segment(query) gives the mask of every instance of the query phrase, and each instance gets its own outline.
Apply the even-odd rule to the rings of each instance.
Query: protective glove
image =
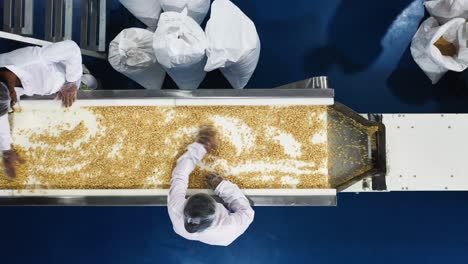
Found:
[[[22,163],[26,162],[18,155],[14,149],[12,149],[7,151],[3,151],[3,161],[5,172],[8,178],[12,179],[16,178],[16,163],[24,164]]]
[[[65,107],[70,107],[76,101],[77,97],[77,91],[78,89],[75,83],[69,82],[68,82],[63,85],[61,89],[58,93],[57,98],[62,101],[62,105]]]
[[[219,184],[225,179],[217,173],[211,172],[213,173],[208,173],[205,178],[205,182],[207,186],[211,189],[216,189]]]
[[[199,131],[196,142],[202,144],[208,152],[210,152],[214,150],[218,147],[217,133],[215,129],[213,127],[209,126],[202,126]]]

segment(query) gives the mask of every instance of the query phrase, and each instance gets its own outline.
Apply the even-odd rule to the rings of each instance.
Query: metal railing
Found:
[[[30,37],[34,35],[34,0],[3,0],[4,10],[3,31],[0,31],[0,38],[8,39],[36,45],[45,45],[49,43],[72,39],[73,28],[73,0],[46,0],[45,15],[45,33],[43,39]],[[80,44],[83,55],[90,56],[102,59],[106,59],[106,32],[107,10],[107,0],[81,0]]]

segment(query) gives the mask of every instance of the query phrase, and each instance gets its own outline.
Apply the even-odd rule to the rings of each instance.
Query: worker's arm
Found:
[[[198,143],[194,143],[189,145],[185,154],[182,155],[178,160],[175,168],[172,174],[171,185],[168,197],[168,210],[178,210],[184,205],[186,194],[188,188],[189,176],[194,169],[197,163],[201,161],[207,152],[205,148],[202,144]]]
[[[79,82],[82,76],[83,71],[82,64],[82,58],[81,51],[78,45],[74,42],[70,40],[63,41],[51,44],[42,48],[41,53],[42,57],[46,60],[50,62],[63,64],[65,67],[65,76],[66,82],[75,83]]]
[[[232,241],[236,238],[246,231],[246,230],[253,221],[254,217],[254,211],[250,205],[248,200],[237,185],[230,182],[226,180],[220,182],[215,189],[215,194],[219,196],[223,200],[225,204],[228,208],[230,212],[229,219],[224,223],[231,226],[236,231],[232,235]]]
[[[216,131],[212,127],[206,126],[201,128],[198,134],[196,142],[188,146],[186,153],[181,156],[178,160],[175,168],[172,174],[171,185],[168,197],[168,210],[170,215],[174,212],[179,212],[183,210],[183,206],[185,202],[186,193],[188,188],[189,176],[195,168],[196,164],[202,160],[206,153],[211,151],[217,147]]]
[[[65,66],[65,76],[66,82],[58,92],[58,97],[62,102],[64,107],[70,107],[77,98],[77,92],[83,72],[81,51],[78,45],[74,42],[70,40],[65,40],[67,41],[58,42],[44,47],[41,52],[44,59],[49,62],[60,63]]]
[[[236,184],[234,184],[226,180],[217,173],[209,173],[206,177],[206,182],[208,186],[214,190],[215,194],[219,196],[227,207],[229,211],[229,217],[223,221],[223,226],[224,224],[227,230],[231,230],[226,237],[225,245],[229,245],[233,241],[239,236],[245,232],[254,219],[254,212],[248,200]]]

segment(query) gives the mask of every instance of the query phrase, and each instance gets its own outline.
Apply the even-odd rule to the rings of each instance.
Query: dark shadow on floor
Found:
[[[382,50],[381,42],[383,37],[392,23],[397,17],[413,0],[383,1],[371,1],[360,0],[356,1],[342,1],[337,10],[328,28],[327,43],[319,47],[313,47],[307,52],[304,67],[307,72],[324,74],[328,72],[333,65],[338,65],[345,73],[354,73],[366,70],[378,57]]]
[[[301,64],[304,60],[303,53],[305,43],[312,43],[318,41],[313,38],[313,32],[320,31],[321,26],[319,10],[312,10],[298,17],[291,16],[289,19],[280,20],[262,21],[256,22],[262,45],[260,59],[256,71],[251,80],[249,87],[256,88],[271,88],[307,78],[310,75],[306,75],[296,66]]]
[[[468,71],[460,73],[452,72],[447,72],[437,84],[432,85],[429,79],[414,61],[411,54],[409,45],[397,66],[387,80],[387,86],[391,89],[392,93],[400,99],[405,104],[416,106],[421,106],[431,101],[435,101],[439,106],[439,112],[468,112]]]
[[[201,84],[200,84],[198,89],[227,89],[232,88],[230,84],[227,80],[219,70],[215,70],[207,73],[204,79]],[[163,84],[162,89],[179,89],[178,87],[172,78],[171,78],[167,73]]]
[[[318,20],[313,19],[314,14],[310,13],[298,18],[285,21],[274,21],[260,26],[265,29],[272,28],[276,30],[260,34],[260,38],[262,42],[262,48],[259,63],[253,77],[252,84],[257,88],[269,88],[278,86],[303,79],[307,77],[302,75],[302,73],[294,70],[297,64],[301,63],[304,58],[298,56],[303,48],[304,43],[310,42],[310,37],[304,32],[315,32],[320,26]],[[254,79],[262,80],[261,82]],[[281,33],[281,37],[277,36]]]

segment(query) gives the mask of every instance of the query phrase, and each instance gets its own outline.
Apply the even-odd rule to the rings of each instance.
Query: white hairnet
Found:
[[[214,219],[216,208],[216,203],[214,199],[210,196],[206,194],[200,193],[194,195],[189,198],[185,206],[184,211],[184,226],[187,232],[194,233],[201,232],[210,227]]]
[[[7,114],[10,107],[11,100],[8,88],[4,83],[0,82],[0,116]]]

